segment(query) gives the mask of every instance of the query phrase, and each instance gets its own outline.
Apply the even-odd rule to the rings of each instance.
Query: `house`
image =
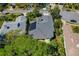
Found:
[[[52,25],[54,25],[52,16],[51,16],[49,12],[44,8],[41,12],[42,12],[42,16],[35,19],[35,21],[31,21],[30,23],[29,30],[29,35],[30,35],[35,39],[50,39],[54,37],[54,26]],[[3,35],[11,31],[12,30],[20,30],[25,33],[27,23],[26,25],[26,22],[27,20],[25,16],[22,15],[18,17],[17,16],[16,21],[9,21],[7,22],[5,21],[2,26],[0,30],[0,35]]]
[[[48,13],[46,12],[45,12],[42,14],[44,15],[38,18],[34,21],[31,21],[30,24],[29,31],[29,35],[30,35],[35,39],[50,39],[54,37],[54,29],[52,16]]]
[[[75,22],[79,23],[79,13],[78,12],[68,11],[61,11],[60,14],[61,15],[63,20],[70,22]]]
[[[16,21],[9,21],[7,22],[5,21],[2,26],[0,30],[0,35],[3,35],[13,30],[20,30],[24,32],[25,32],[26,26],[26,17],[22,15],[18,17],[17,16]]]

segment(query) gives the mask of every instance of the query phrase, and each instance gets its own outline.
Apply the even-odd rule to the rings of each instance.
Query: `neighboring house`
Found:
[[[3,35],[11,31],[12,30],[20,30],[24,32],[25,32],[26,26],[26,17],[24,16],[20,16],[16,18],[16,21],[9,21],[7,22],[5,21],[2,26],[0,30],[0,35]]]
[[[60,14],[61,15],[63,20],[70,22],[75,22],[79,23],[79,13],[78,12],[68,11],[61,11]]]
[[[54,29],[52,16],[48,13],[46,12],[45,12],[42,14],[44,15],[38,18],[34,21],[33,20],[30,24],[29,30],[29,34],[35,39],[50,39],[54,37]]]
[[[42,16],[37,18],[36,19],[35,21],[31,21],[30,23],[29,30],[29,35],[30,35],[35,39],[50,39],[54,37],[54,26],[52,25],[54,25],[52,16],[50,14],[48,11],[47,12],[45,8],[41,11],[42,13]],[[12,30],[22,30],[20,31],[25,32],[26,28],[26,21],[27,21],[26,17],[22,15],[22,16],[17,17],[16,20],[17,21],[11,21],[7,22],[5,21],[2,26],[0,30],[0,35],[3,35],[11,31]],[[44,12],[42,12],[42,11],[43,11]],[[1,36],[1,38],[2,38],[2,37]]]

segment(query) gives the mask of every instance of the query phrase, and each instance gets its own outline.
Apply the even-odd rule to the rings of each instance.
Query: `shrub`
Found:
[[[79,26],[72,26],[72,29],[74,33],[79,33]]]

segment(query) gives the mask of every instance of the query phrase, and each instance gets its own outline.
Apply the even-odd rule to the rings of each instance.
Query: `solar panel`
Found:
[[[33,30],[36,29],[36,22],[34,22],[30,24],[29,30]]]

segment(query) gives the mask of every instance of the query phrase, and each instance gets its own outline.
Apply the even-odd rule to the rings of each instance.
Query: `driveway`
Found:
[[[63,28],[64,40],[65,49],[67,57],[68,56],[79,56],[79,34],[75,33],[72,32],[72,29],[70,24],[66,23],[64,23]]]

